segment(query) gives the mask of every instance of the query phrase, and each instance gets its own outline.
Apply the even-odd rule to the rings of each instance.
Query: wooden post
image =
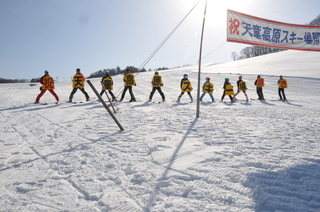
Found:
[[[108,112],[119,127],[120,129],[120,131],[124,131],[123,127],[121,125],[112,112],[109,108],[107,104],[104,101],[96,89],[93,85],[90,80],[87,80],[88,83],[96,95],[99,99],[100,101]]]

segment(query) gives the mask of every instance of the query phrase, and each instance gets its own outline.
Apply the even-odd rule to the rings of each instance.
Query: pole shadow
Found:
[[[178,153],[185,142],[188,136],[195,125],[197,121],[197,118],[195,118],[192,122],[187,131],[183,137],[175,151],[171,157],[170,161],[168,165],[162,175],[159,179],[157,184],[156,184],[154,189],[150,197],[147,205],[143,208],[145,212],[149,212],[151,211],[151,207],[154,202],[154,201],[156,198],[160,188],[160,186],[159,186],[162,182],[167,176],[168,172],[171,170],[172,164],[173,164]]]

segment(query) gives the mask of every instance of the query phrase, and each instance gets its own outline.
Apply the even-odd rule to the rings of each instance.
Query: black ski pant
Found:
[[[256,87],[256,90],[258,97],[259,100],[264,100],[264,95],[263,94],[262,87]]]
[[[161,89],[161,87],[153,87],[153,88],[150,94],[149,99],[151,100],[156,90],[158,90],[158,91],[162,98],[162,100],[165,100],[165,96]]]
[[[88,99],[89,101],[89,96],[83,87],[79,88],[81,87],[77,88],[73,88],[73,89],[69,97],[69,100],[72,100],[74,95],[78,89],[85,95],[87,101]]]
[[[185,92],[182,91],[178,98],[179,99],[183,96]],[[187,92],[188,96],[189,94],[190,99],[193,99],[191,93],[192,92]]]
[[[130,96],[131,96],[131,100],[135,100],[134,94],[133,94],[132,90],[132,86],[125,86],[123,91],[121,97],[120,101],[122,101],[125,96],[126,91],[129,90]]]
[[[282,100],[286,100],[286,97],[284,92],[284,88],[278,88],[278,93],[281,101]]]
[[[112,99],[115,99],[115,97],[112,91],[110,90],[108,90],[108,93],[111,95]],[[103,90],[100,92],[100,96],[102,96],[105,92],[105,90]]]
[[[223,94],[221,98],[221,100],[222,102],[225,96],[225,92],[223,92]],[[232,95],[228,95],[231,101],[233,101],[233,99]]]

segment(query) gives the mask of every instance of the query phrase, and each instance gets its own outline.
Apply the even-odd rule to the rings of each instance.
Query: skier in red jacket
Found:
[[[37,97],[35,103],[35,104],[39,103],[40,99],[47,90],[54,96],[57,102],[55,103],[58,103],[59,102],[59,98],[57,94],[54,91],[55,87],[54,85],[54,81],[52,77],[48,75],[50,74],[49,73],[46,69],[44,76],[41,77],[40,82],[43,85],[40,88],[41,92],[40,93]]]

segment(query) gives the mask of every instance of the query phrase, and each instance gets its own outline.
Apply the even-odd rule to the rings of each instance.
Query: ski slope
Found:
[[[127,92],[124,102],[118,102],[113,105],[119,109],[115,115],[125,131],[121,131],[87,84],[86,89],[93,101],[77,104],[66,103],[71,90],[71,82],[57,82],[55,91],[61,99],[60,104],[54,104],[55,100],[48,91],[39,102],[48,102],[48,106],[32,104],[39,92],[39,86],[29,86],[29,84],[0,84],[0,206],[0,211],[89,211],[140,212],[157,211],[161,212],[232,211],[278,211],[312,212],[320,211],[320,148],[319,138],[320,130],[320,108],[319,97],[320,89],[319,54],[297,51],[287,51],[226,64],[214,65],[204,64],[202,68],[201,86],[206,76],[210,77],[215,86],[215,103],[205,103],[210,100],[208,94],[200,105],[200,117],[196,119],[196,103],[189,103],[188,95],[183,96],[180,103],[175,102],[180,92],[179,85],[183,74],[187,73],[194,87],[192,94],[196,99],[197,89],[197,66],[164,71],[160,71],[164,82],[163,90],[167,101],[159,104],[147,102],[151,89],[150,82],[154,72],[139,73],[136,77],[137,85],[133,89],[137,102],[128,103],[129,96]],[[229,78],[234,87],[240,73],[247,83],[249,98],[257,99],[254,84],[257,74],[261,74],[265,79],[266,85],[263,89],[266,101],[254,100],[247,103],[242,93],[237,96],[239,101],[232,103],[219,103],[225,76]],[[285,90],[288,102],[277,101],[277,81],[281,73],[288,80],[289,88]],[[113,76],[115,92],[121,90],[122,76]],[[80,102],[86,99],[79,90],[74,97],[74,101]],[[99,79],[90,80],[100,92]],[[161,100],[160,95],[156,92],[153,99],[156,103]],[[302,58],[307,58],[314,63],[304,63]],[[272,63],[272,69],[264,66]]]

